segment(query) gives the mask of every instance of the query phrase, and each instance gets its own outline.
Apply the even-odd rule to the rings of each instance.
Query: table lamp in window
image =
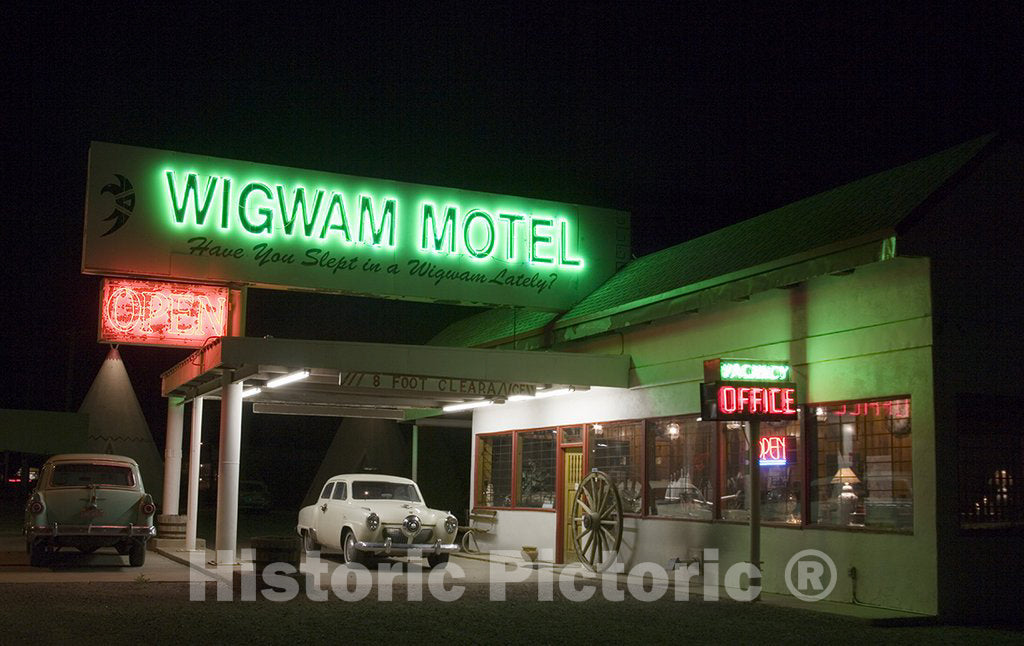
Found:
[[[839,519],[841,523],[847,524],[851,524],[852,519],[852,515],[856,510],[858,498],[853,489],[853,484],[860,483],[859,479],[850,467],[840,467],[830,482],[833,484],[842,484],[842,489],[838,497]]]

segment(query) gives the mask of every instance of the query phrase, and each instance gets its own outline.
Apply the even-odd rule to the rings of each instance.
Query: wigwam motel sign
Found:
[[[602,283],[629,256],[629,214],[592,207],[326,173],[113,144],[94,142],[90,149],[83,259],[83,273],[133,276],[475,304],[510,305],[554,310],[567,308]]]

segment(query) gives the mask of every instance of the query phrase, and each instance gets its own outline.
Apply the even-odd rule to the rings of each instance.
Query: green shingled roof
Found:
[[[882,172],[796,202],[700,237],[632,261],[562,317],[563,321],[592,316],[711,278],[881,230],[892,229],[987,144],[994,135],[987,135],[888,171]]]
[[[561,317],[557,326],[623,309],[699,282],[876,232],[892,230],[989,143],[994,135],[986,135],[902,166],[870,176],[796,202],[722,229],[632,261]],[[473,346],[512,336],[512,315],[509,309],[498,309],[481,313],[452,324],[430,342],[437,345]],[[516,315],[516,333],[543,327],[556,315],[549,313],[519,311]]]
[[[538,330],[546,325],[558,315],[553,312],[544,312],[505,308],[497,308],[479,313],[453,323],[443,330],[430,341],[429,345],[472,347],[499,339],[503,339]]]

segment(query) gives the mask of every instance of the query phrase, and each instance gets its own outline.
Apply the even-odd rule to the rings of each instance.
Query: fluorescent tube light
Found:
[[[260,387],[255,387],[251,388],[242,390],[241,396],[243,399],[252,396],[259,394],[263,389]]]
[[[573,392],[572,388],[566,387],[568,388],[562,388],[550,389],[537,392],[535,397],[539,399],[551,397],[564,395]]]
[[[489,406],[493,404],[494,400],[477,400],[447,405],[441,409],[445,412],[456,412]]]
[[[310,371],[305,369],[271,379],[265,383],[265,388],[274,388],[295,382],[306,378],[310,375]]]
[[[510,402],[524,401],[529,400],[535,397],[531,395],[512,395],[507,398],[507,401]]]

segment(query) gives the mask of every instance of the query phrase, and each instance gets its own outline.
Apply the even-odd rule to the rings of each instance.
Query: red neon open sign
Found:
[[[99,338],[99,342],[182,347],[201,347],[208,338],[227,335],[229,290],[223,287],[138,280],[104,278],[102,287]]]
[[[759,439],[759,465],[764,466],[779,466],[787,464],[787,436],[766,436]]]

